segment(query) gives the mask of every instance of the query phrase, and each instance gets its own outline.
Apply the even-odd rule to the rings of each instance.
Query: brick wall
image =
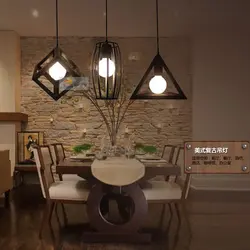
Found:
[[[32,75],[35,64],[39,61],[54,47],[55,43],[54,39],[50,37],[25,37],[21,39],[22,62],[21,75],[22,86],[21,93],[21,111],[29,115],[29,120],[27,130],[36,130],[44,131],[45,135],[45,143],[61,142],[65,144],[68,149],[77,144],[85,142],[90,142],[94,143],[98,146],[102,137],[106,132],[105,126],[97,128],[101,123],[101,118],[93,106],[85,99],[81,97],[70,101],[70,103],[65,103],[64,99],[55,102],[32,81]],[[179,144],[186,140],[190,140],[192,133],[192,113],[191,102],[192,98],[190,70],[190,45],[189,40],[182,38],[165,38],[161,40],[161,53],[166,63],[174,75],[177,81],[187,96],[189,100],[162,100],[136,101],[131,107],[125,120],[120,130],[119,137],[121,140],[124,135],[124,127],[128,125],[129,131],[134,130],[136,135],[136,141],[155,145],[160,149],[166,144]],[[155,54],[155,39],[151,38],[120,38],[115,40],[119,43],[122,53],[124,69],[124,82],[133,86],[137,85],[152,59]],[[96,41],[94,38],[70,37],[61,37],[60,42],[61,47],[69,57],[75,62],[86,76],[90,76],[90,65],[92,52]],[[139,57],[138,61],[131,61],[128,56],[135,51]],[[163,127],[159,132],[152,124],[156,125],[160,123]],[[83,139],[82,132],[85,127],[88,132]],[[79,104],[83,104],[83,109],[79,109]],[[53,123],[50,122],[50,118],[54,119]]]

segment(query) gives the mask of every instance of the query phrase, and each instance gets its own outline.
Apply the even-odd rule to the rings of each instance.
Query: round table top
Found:
[[[144,177],[145,173],[145,167],[141,162],[136,159],[128,159],[125,157],[111,157],[104,160],[99,160],[95,159],[91,166],[91,170],[94,177],[100,181],[106,184],[116,186],[122,186],[129,185],[134,183],[143,177]]]

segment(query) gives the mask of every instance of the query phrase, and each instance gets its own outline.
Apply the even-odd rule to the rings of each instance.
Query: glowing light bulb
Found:
[[[113,61],[109,59],[105,58],[104,58],[99,61],[99,75],[104,78],[108,76],[109,77],[113,75],[115,71],[115,65]],[[108,66],[107,63],[107,59],[108,61]]]
[[[150,90],[155,94],[161,94],[165,91],[167,87],[167,83],[165,79],[161,76],[159,75],[154,76],[151,80],[150,79],[149,86]]]
[[[65,68],[58,62],[57,62],[51,66],[49,70],[49,74],[53,79],[57,81],[63,79],[65,76],[67,72]]]

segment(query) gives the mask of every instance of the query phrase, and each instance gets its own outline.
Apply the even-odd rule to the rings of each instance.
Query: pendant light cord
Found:
[[[56,0],[56,47],[58,47],[58,42],[59,44],[58,39],[59,41],[58,32],[58,0]]]
[[[106,43],[108,39],[108,15],[107,10],[108,12],[108,7],[107,0],[106,1]]]
[[[156,0],[156,21],[157,35],[157,54],[159,54],[159,49],[160,51],[159,46],[159,27],[158,12],[159,12],[158,5],[158,0]]]

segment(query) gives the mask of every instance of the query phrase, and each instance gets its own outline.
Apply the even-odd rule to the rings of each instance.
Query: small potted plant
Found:
[[[143,147],[143,151],[148,155],[153,155],[157,153],[157,148],[155,146],[147,145]]]
[[[73,153],[76,155],[83,155],[85,156],[90,153],[90,148],[91,150],[92,146],[91,144],[80,144],[82,145],[78,145],[74,147],[73,148]]]

